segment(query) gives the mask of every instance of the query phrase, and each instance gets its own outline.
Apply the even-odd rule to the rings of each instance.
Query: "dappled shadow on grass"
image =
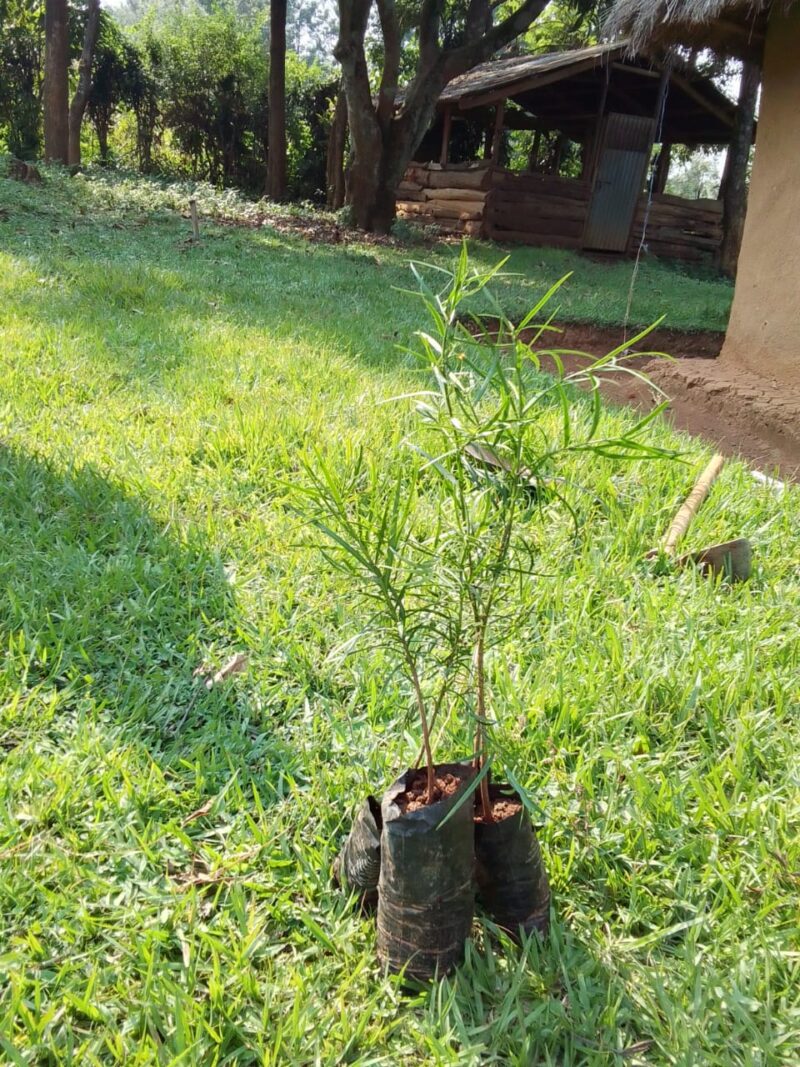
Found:
[[[397,361],[397,343],[406,343],[421,318],[421,306],[395,289],[409,284],[410,274],[404,264],[383,261],[367,249],[313,246],[264,231],[209,229],[198,246],[185,243],[180,226],[160,221],[116,231],[100,220],[53,234],[35,226],[0,230],[0,248],[16,258],[8,276],[7,315],[46,328],[48,338],[70,338],[82,351],[105,362],[111,356],[124,376],[150,380],[165,379],[179,367],[193,364],[199,373],[213,373],[217,355],[226,346],[244,353],[292,342],[301,358],[304,346],[315,354],[330,350],[375,365]],[[30,278],[19,277],[27,267]]]
[[[0,665],[0,685],[15,697],[0,724],[3,748],[11,750],[58,722],[59,728],[85,715],[118,733],[122,741],[145,747],[147,757],[166,767],[205,750],[209,769],[218,768],[221,779],[238,770],[264,774],[266,753],[255,742],[250,708],[234,683],[209,692],[193,672],[209,646],[225,643],[233,628],[234,600],[218,560],[200,540],[158,522],[141,502],[88,466],[65,470],[0,445],[0,627],[5,635],[6,653]]]

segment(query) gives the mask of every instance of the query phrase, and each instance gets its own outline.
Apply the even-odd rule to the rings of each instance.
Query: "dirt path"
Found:
[[[727,455],[739,455],[756,468],[768,473],[779,471],[781,477],[800,481],[800,392],[791,391],[766,377],[748,375],[737,368],[734,373],[716,359],[722,343],[722,334],[706,333],[689,335],[671,331],[658,331],[646,339],[648,349],[670,353],[677,362],[645,358],[635,364],[670,397],[670,417],[676,428],[703,437]],[[598,356],[614,349],[622,339],[620,329],[606,329],[583,325],[569,325],[559,339],[558,347],[572,348]],[[612,402],[631,405],[641,410],[649,410],[663,399],[652,388],[633,378],[608,382],[603,387],[603,394]],[[582,363],[578,357],[566,357],[567,370],[577,369]]]

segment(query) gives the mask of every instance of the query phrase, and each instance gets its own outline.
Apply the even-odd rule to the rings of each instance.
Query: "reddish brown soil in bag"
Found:
[[[492,806],[492,817],[494,822],[501,822],[514,816],[518,816],[522,810],[522,803],[512,798],[500,798],[495,800]],[[486,821],[482,818],[480,804],[477,805],[474,820],[477,824]]]
[[[406,791],[396,798],[396,803],[402,812],[407,813],[416,811],[428,806],[427,797],[427,772],[423,769],[415,773]],[[449,772],[443,774],[436,773],[434,779],[434,788],[433,803],[455,794],[464,780]]]

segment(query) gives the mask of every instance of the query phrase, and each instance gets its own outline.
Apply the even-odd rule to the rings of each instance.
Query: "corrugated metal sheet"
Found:
[[[603,251],[626,251],[638,198],[642,190],[654,132],[654,120],[644,117],[611,113],[606,120],[602,149],[584,236],[584,247]]]

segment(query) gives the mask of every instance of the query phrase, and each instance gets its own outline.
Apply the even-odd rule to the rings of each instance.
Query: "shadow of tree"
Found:
[[[424,316],[419,302],[392,291],[410,283],[406,262],[381,261],[367,249],[345,249],[310,244],[244,228],[209,230],[200,246],[192,247],[177,239],[177,228],[154,223],[117,232],[100,224],[61,232],[57,238],[38,230],[0,233],[0,248],[17,260],[8,275],[7,316],[18,326],[41,324],[47,340],[55,329],[61,344],[73,343],[114,376],[165,381],[181,366],[193,364],[212,374],[215,354],[226,344],[269,351],[281,339],[291,337],[293,345],[358,357],[368,366],[397,362],[396,341],[408,338]],[[391,292],[391,323],[365,306],[382,306]],[[23,271],[31,270],[30,284],[14,285]]]
[[[193,672],[211,645],[231,647],[237,608],[218,559],[195,535],[158,522],[143,504],[88,466],[65,470],[0,445],[0,629],[4,636],[5,654],[0,662],[0,686],[17,696],[0,719],[0,744],[8,750],[56,716],[89,714],[122,730],[126,739],[145,746],[149,757],[163,764],[178,764],[190,751],[195,759],[201,749],[219,748],[212,761],[223,780],[236,767],[262,775],[267,761],[263,745],[254,744],[253,711],[234,683],[209,692]]]

